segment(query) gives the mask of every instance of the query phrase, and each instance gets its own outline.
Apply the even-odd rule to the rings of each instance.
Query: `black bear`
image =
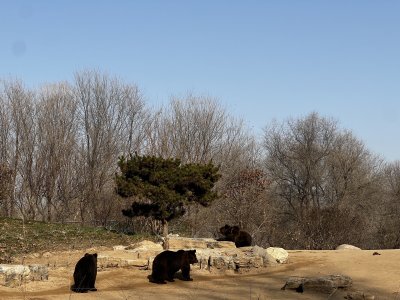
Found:
[[[183,279],[187,281],[191,281],[194,280],[190,278],[190,265],[198,262],[196,255],[196,250],[178,250],[177,252],[166,250],[157,255],[153,261],[151,279],[152,282],[166,284],[165,280],[172,282],[174,281],[174,274],[179,270],[181,270]]]
[[[218,240],[230,241],[234,242],[236,246],[236,247],[240,247],[251,246],[252,242],[252,238],[250,234],[245,231],[241,231],[238,226],[232,226],[226,225],[220,228],[220,233],[226,237]]]
[[[97,253],[91,254],[86,253],[76,264],[73,276],[74,278],[74,284],[72,287],[72,291],[76,292],[85,293],[89,291],[98,291],[95,287],[95,283],[97,274]]]

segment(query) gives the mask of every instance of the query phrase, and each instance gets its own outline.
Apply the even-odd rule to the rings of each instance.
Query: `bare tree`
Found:
[[[13,215],[14,207],[14,203],[12,197],[12,185],[14,176],[14,172],[11,167],[12,147],[11,145],[12,135],[11,119],[10,108],[7,96],[4,90],[5,85],[3,81],[3,82],[0,92],[0,154],[2,190],[1,203],[3,215],[10,217]]]
[[[289,120],[280,126],[276,125],[270,127],[265,130],[265,136],[264,145],[267,152],[266,169],[274,193],[273,197],[285,205],[282,215],[281,223],[291,231],[287,239],[292,239],[294,245],[307,248],[330,247],[344,239],[352,238],[361,243],[363,237],[357,233],[361,226],[366,226],[366,216],[372,211],[375,204],[374,198],[377,194],[379,161],[365,149],[363,143],[357,140],[351,133],[339,130],[335,121],[321,117],[314,112],[304,118],[296,120]],[[334,221],[342,230],[347,223],[346,235],[331,231],[330,223]],[[337,216],[331,220],[322,216],[328,214]],[[328,236],[337,238],[328,242]]]
[[[78,104],[79,122],[79,137],[81,169],[80,173],[82,193],[80,204],[81,217],[83,222],[86,216],[94,220],[100,219],[102,214],[99,207],[108,207],[99,203],[108,200],[101,196],[105,191],[114,189],[114,174],[117,170],[117,164],[118,156],[132,150],[140,149],[143,137],[135,130],[140,128],[141,114],[144,104],[136,86],[125,84],[117,79],[95,71],[88,71],[75,74],[75,96]]]
[[[49,222],[53,220],[54,213],[53,210],[58,213],[57,218],[64,218],[60,212],[64,210],[73,196],[71,192],[73,187],[68,186],[71,180],[67,178],[75,175],[72,171],[71,163],[73,162],[74,154],[77,149],[76,144],[77,124],[76,112],[77,106],[72,93],[72,88],[66,83],[48,85],[43,87],[38,95],[37,112],[37,119],[38,137],[36,161],[36,178],[38,190],[38,196],[41,200],[40,205],[42,209],[42,216]]]
[[[227,129],[227,123],[228,117],[226,111],[213,99],[206,97],[196,97],[189,95],[185,98],[181,99],[175,98],[171,100],[170,105],[168,109],[161,109],[154,114],[152,121],[152,126],[148,136],[148,139],[151,146],[149,150],[158,156],[167,157],[176,157],[180,159],[185,163],[192,162],[205,163],[215,158],[221,142]]]
[[[396,161],[391,163],[386,164],[382,174],[383,178],[384,194],[381,205],[382,206],[381,211],[382,213],[379,222],[378,236],[377,241],[382,248],[391,248],[396,249],[400,248],[400,234],[398,229],[400,225],[400,161]]]
[[[15,80],[11,80],[3,82],[3,92],[4,98],[9,107],[11,136],[10,141],[11,146],[10,153],[14,153],[9,158],[10,162],[10,166],[13,171],[13,177],[12,184],[14,188],[10,200],[10,215],[16,215],[15,209],[18,208],[19,213],[28,219],[35,217],[37,212],[36,207],[37,196],[34,175],[34,171],[35,163],[34,158],[36,143],[36,125],[35,118],[34,93],[23,86],[22,82]]]
[[[197,97],[189,95],[184,98],[175,98],[171,100],[170,105],[167,109],[161,109],[155,114],[149,136],[151,154],[166,157],[177,157],[186,162],[196,162],[205,163],[209,161],[219,165],[224,176],[217,185],[216,189],[222,193],[228,182],[239,173],[249,168],[255,168],[260,159],[260,148],[251,134],[247,131],[243,122],[234,118],[214,99],[207,97]],[[223,207],[223,201],[216,200],[212,208],[204,208],[195,204],[187,209],[187,215],[182,219],[171,225],[171,229],[188,230],[190,235],[194,236],[207,235],[214,232],[220,224],[214,216],[220,219],[225,218],[217,213],[226,213],[226,210],[215,211],[215,207]],[[261,199],[253,200],[245,206],[249,206]],[[255,223],[251,224],[255,229]]]
[[[13,171],[5,164],[0,164],[0,214],[4,216],[11,217],[10,212],[10,203],[9,199],[12,192],[12,185]]]

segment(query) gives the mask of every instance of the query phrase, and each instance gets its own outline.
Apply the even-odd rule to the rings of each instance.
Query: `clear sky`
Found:
[[[243,118],[256,135],[261,135],[264,127],[273,119],[280,121],[292,117],[304,116],[312,111],[337,119],[342,127],[349,129],[372,151],[391,161],[400,160],[400,1],[338,0],[334,1],[290,0],[261,1],[209,0],[125,0],[75,0],[38,0],[32,1],[0,0],[0,78],[17,77],[30,86],[36,87],[43,83],[72,80],[74,72],[94,68],[138,85],[150,105],[166,104],[172,95],[182,96],[189,92],[215,97],[232,115]]]

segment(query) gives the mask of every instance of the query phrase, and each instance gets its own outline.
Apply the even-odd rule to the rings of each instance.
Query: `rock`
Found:
[[[330,293],[334,292],[338,288],[349,288],[352,284],[352,280],[349,276],[341,275],[326,275],[328,276],[314,277],[290,277],[286,282],[282,290],[289,289],[293,289],[304,292],[308,291],[312,291],[326,293]]]
[[[224,248],[237,248],[233,242],[225,241],[216,241],[215,239],[207,238],[189,238],[173,236],[169,236],[165,238],[164,244],[168,245],[168,249],[172,250],[185,249],[204,249],[211,248],[209,249]]]
[[[237,249],[233,242],[221,241],[217,241],[213,239],[199,238],[196,239],[184,238],[177,236],[167,236],[170,243],[170,250],[175,251],[182,249],[196,249],[196,254],[198,263],[191,267],[203,270],[214,271],[212,270],[220,271],[231,270],[236,271],[249,270],[253,268],[259,268],[286,262],[288,258],[288,252],[281,248],[270,248],[266,249],[256,246],[242,247]],[[150,241],[143,241],[123,248],[118,248],[114,247],[114,251],[105,252],[98,254],[98,268],[108,268],[130,266],[151,269],[154,257],[164,250],[161,244]]]
[[[269,252],[268,254],[268,250],[258,246],[254,246],[253,248],[252,246],[252,252],[254,256],[258,256],[262,257],[263,261],[263,266],[273,265],[277,265],[279,263]]]
[[[151,257],[153,257],[163,251],[163,247],[161,244],[155,243],[151,241],[143,241],[138,243],[130,245],[130,246],[126,248],[126,251],[130,253],[134,258],[147,260]]]
[[[254,256],[240,255],[238,256],[233,258],[233,261],[235,265],[235,270],[244,269],[259,268],[264,266],[263,262],[263,258],[260,256]]]
[[[34,281],[41,281],[48,280],[48,270],[47,266],[38,264],[33,264],[28,266],[30,270],[30,279]]]
[[[96,253],[98,250],[94,247],[90,247],[92,248],[87,248],[86,251],[88,253]]]
[[[30,273],[30,271],[29,267],[21,265],[0,265],[0,285],[6,286],[9,287],[16,287],[21,285],[24,280],[26,280]]]
[[[0,284],[9,287],[16,287],[21,285],[24,281],[33,280],[48,280],[48,271],[47,266],[41,265],[32,265],[28,266],[22,265],[6,265],[2,264],[4,265],[0,265]]]
[[[42,257],[47,258],[51,257],[53,255],[49,252],[46,252],[42,254]]]
[[[33,253],[28,257],[33,258],[39,258],[40,256],[40,254],[38,253]]]
[[[361,249],[355,246],[347,244],[341,244],[343,245],[339,245],[337,248],[336,246],[336,250],[361,250]]]
[[[113,250],[116,251],[121,250],[125,250],[126,248],[126,246],[120,245],[115,245],[117,246],[113,246]]]
[[[151,250],[154,251],[163,251],[163,247],[162,245],[151,241],[145,240],[134,244],[129,245],[131,246],[126,247],[126,250],[147,251]]]
[[[232,257],[226,256],[217,256],[213,257],[211,256],[209,260],[210,267],[212,267],[218,269],[231,269],[235,268],[234,261],[233,263]]]
[[[233,270],[237,271],[243,269],[258,268],[276,264],[281,261],[287,262],[288,254],[284,249],[280,248],[282,253],[285,251],[287,256],[282,256],[279,260],[270,255],[267,250],[257,246],[252,247],[232,248],[200,249],[196,249],[196,255],[199,262],[198,265],[200,269],[212,270],[214,268],[218,270]]]
[[[286,263],[288,261],[288,257],[289,255],[287,251],[285,249],[276,247],[270,247],[266,249],[268,255],[274,259],[275,259],[275,261],[282,264],[282,263]]]
[[[375,298],[375,296],[371,294],[367,293],[364,293],[360,291],[357,291],[353,292],[349,292],[345,298],[345,299],[354,300],[374,300]]]

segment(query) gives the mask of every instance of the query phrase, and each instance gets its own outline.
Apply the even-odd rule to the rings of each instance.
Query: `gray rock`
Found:
[[[345,298],[345,299],[352,300],[374,300],[375,298],[375,296],[371,294],[362,292],[360,291],[356,291],[354,292],[349,292]]]
[[[326,293],[330,293],[334,292],[337,288],[346,288],[351,287],[352,283],[352,279],[348,276],[342,275],[327,275],[329,276],[313,277],[289,277],[286,283],[282,289],[294,289],[298,291],[312,291]]]
[[[115,245],[114,247],[113,245],[113,250],[116,251],[124,250],[128,247],[121,245]]]
[[[28,266],[30,271],[30,279],[34,281],[43,281],[48,280],[48,267],[44,265],[37,264],[33,264]]]
[[[355,246],[347,244],[343,244],[338,246],[337,245],[336,250],[361,250],[361,249]]]
[[[172,250],[187,249],[218,249],[233,248],[237,248],[233,242],[225,241],[216,241],[215,239],[207,238],[189,238],[174,236],[169,236],[165,238],[164,244],[168,245],[168,249]]]
[[[268,255],[268,257],[272,257],[277,263],[281,263],[282,264],[287,262],[289,257],[289,255],[287,251],[285,249],[276,247],[270,247],[266,249],[266,251]]]
[[[42,257],[47,258],[51,257],[53,255],[49,252],[46,252],[42,254]]]
[[[48,280],[48,270],[47,266],[43,265],[31,265],[27,266],[23,265],[10,265],[2,264],[0,267],[0,285],[11,287],[15,287],[20,286],[23,282],[31,280],[37,280],[39,281]]]

